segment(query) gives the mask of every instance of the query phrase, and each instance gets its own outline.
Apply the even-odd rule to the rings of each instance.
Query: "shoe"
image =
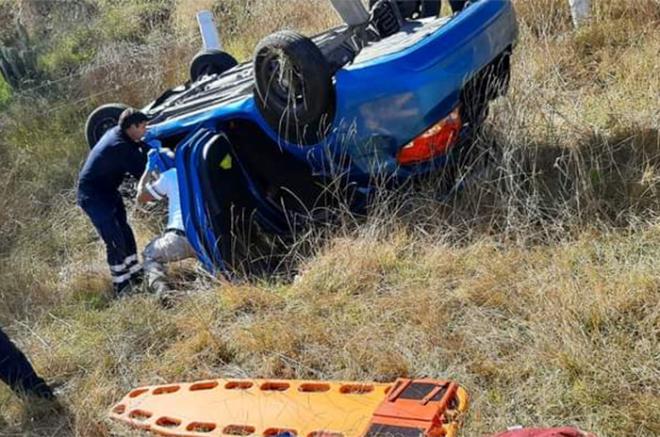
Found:
[[[178,291],[172,289],[168,289],[160,292],[156,294],[156,296],[160,304],[163,308],[168,309],[174,308],[177,304],[182,295],[182,293]]]
[[[160,305],[165,309],[171,309],[175,307],[177,302],[177,294],[172,291],[167,291],[169,292],[162,293],[157,296]]]
[[[39,422],[53,420],[58,417],[66,414],[66,407],[55,397],[48,399],[41,397],[31,395],[27,395],[24,399],[25,413],[30,422],[38,421]]]
[[[152,280],[148,285],[148,291],[153,294],[164,308],[171,308],[174,304],[174,298],[176,293],[171,289],[169,285],[164,278],[160,277]]]
[[[141,284],[136,284],[130,281],[127,281],[119,286],[114,287],[114,298],[122,298],[132,296],[141,293]]]
[[[132,283],[136,285],[141,285],[144,281],[145,278],[144,269],[140,269],[140,270],[134,273],[129,280]]]
[[[34,397],[49,401],[52,401],[56,399],[55,395],[53,391],[49,386],[44,383],[44,384],[39,385],[31,390],[25,392],[29,396]]]
[[[114,294],[116,298],[131,296],[142,292],[144,283],[144,273],[142,269],[131,276],[131,278],[121,283],[114,285]]]

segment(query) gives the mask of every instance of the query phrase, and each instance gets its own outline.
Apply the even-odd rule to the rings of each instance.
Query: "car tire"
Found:
[[[411,19],[419,7],[419,3],[418,0],[397,0],[396,3],[402,18],[407,19]],[[378,0],[369,0],[369,10],[372,10],[374,6]]]
[[[264,38],[258,45],[254,53],[255,100],[261,113],[270,126],[282,136],[286,141],[301,144],[312,144],[318,142],[322,136],[324,122],[329,119],[334,107],[334,99],[331,70],[323,54],[311,39],[292,31],[280,31]]]
[[[466,0],[449,0],[449,5],[450,3],[451,8],[454,13],[462,11],[465,7],[467,2]]]
[[[433,17],[437,17],[439,15],[441,7],[441,0],[422,0],[420,7],[420,13],[419,18]]]
[[[418,8],[418,1],[404,0],[399,0],[396,2],[401,14],[404,19],[409,19],[413,17]]]
[[[216,49],[208,49],[202,51],[195,55],[190,65],[190,77],[193,82],[197,81],[201,77],[205,75],[216,74],[222,74],[239,64],[234,57],[227,53]]]
[[[128,108],[125,104],[113,103],[100,106],[91,113],[88,118],[85,125],[85,133],[87,142],[90,149],[94,147],[96,144],[107,131],[118,124],[119,117],[124,110]]]

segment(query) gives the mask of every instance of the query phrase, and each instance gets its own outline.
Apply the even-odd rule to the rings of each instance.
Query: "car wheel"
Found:
[[[408,18],[412,18],[414,14],[418,8],[418,1],[404,0],[399,0],[396,2],[401,14],[404,19]]]
[[[254,54],[255,98],[261,113],[272,128],[288,141],[303,144],[318,142],[322,129],[323,122],[328,119],[333,109],[334,102],[331,72],[324,55],[311,39],[292,31],[279,31],[265,38],[258,44]]]
[[[221,74],[236,66],[238,63],[234,57],[227,53],[216,49],[208,49],[200,52],[196,55],[191,62],[190,69],[190,77],[193,82],[197,81],[201,77],[205,75],[217,74]]]
[[[397,0],[396,4],[403,19],[407,19],[412,18],[415,13],[418,10],[419,4],[418,0]],[[374,5],[376,4],[378,0],[369,0],[369,9],[372,10]]]
[[[420,7],[420,13],[419,18],[432,17],[436,17],[439,15],[441,7],[441,0],[422,0]]]
[[[127,109],[127,105],[114,103],[116,104],[107,104],[99,107],[90,114],[85,125],[85,131],[87,142],[90,148],[93,148],[96,144],[107,131],[118,124],[119,117],[124,110]]]
[[[467,1],[465,0],[449,0],[450,5],[452,10],[452,12],[457,12],[461,11],[465,8]]]

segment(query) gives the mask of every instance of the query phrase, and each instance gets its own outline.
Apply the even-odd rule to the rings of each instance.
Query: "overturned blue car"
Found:
[[[440,1],[372,0],[368,11],[359,0],[333,0],[333,5],[346,24],[310,38],[288,30],[267,36],[256,48],[252,62],[238,64],[228,53],[208,47],[195,56],[190,67],[190,80],[184,85],[169,90],[143,109],[150,119],[145,139],[152,147],[174,149],[177,170],[187,236],[201,262],[211,271],[248,271],[270,265],[274,236],[286,237],[300,224],[325,218],[323,211],[340,201],[356,211],[365,209],[375,180],[386,180],[393,185],[451,167],[453,152],[469,142],[488,114],[489,102],[507,91],[510,73],[510,59],[517,37],[517,23],[511,0],[452,1],[453,14],[440,17]],[[116,122],[123,105],[104,105],[91,114],[85,129],[91,146]]]

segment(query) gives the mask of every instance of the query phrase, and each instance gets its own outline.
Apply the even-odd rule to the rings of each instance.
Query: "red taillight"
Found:
[[[448,116],[403,147],[399,152],[397,156],[397,161],[402,165],[409,165],[428,160],[447,153],[451,147],[455,144],[462,125],[459,108],[457,108]]]

